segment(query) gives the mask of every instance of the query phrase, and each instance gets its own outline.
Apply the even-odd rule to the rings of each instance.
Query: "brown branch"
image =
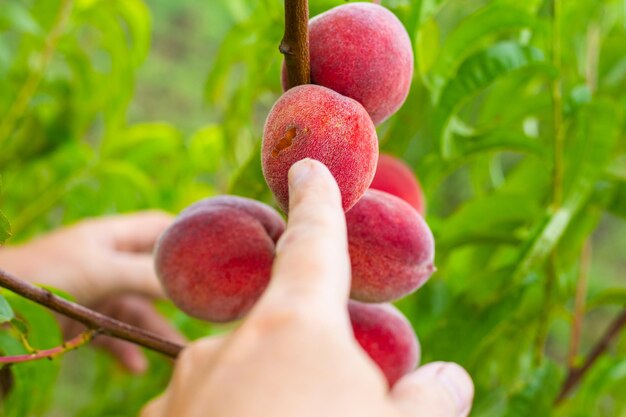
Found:
[[[288,88],[310,83],[310,67],[309,44],[308,22],[309,18],[308,0],[285,0],[285,29],[284,36],[279,47],[280,52],[284,54],[288,80]]]
[[[584,245],[581,254],[580,265],[576,290],[574,311],[568,356],[568,367],[571,369],[575,367],[575,362],[578,355],[582,331],[582,325],[584,317],[585,307],[585,301],[587,293],[588,283],[588,277],[591,259],[591,241],[587,240]]]
[[[557,404],[564,400],[569,393],[581,380],[586,373],[593,365],[597,360],[609,347],[620,332],[626,325],[626,305],[625,307],[616,319],[611,324],[603,335],[594,346],[580,368],[570,369],[560,392],[556,400]]]
[[[35,286],[0,269],[0,286],[72,319],[73,319],[102,334],[127,341],[163,354],[175,359],[184,346],[178,344],[165,339],[155,334],[114,319],[80,305],[56,296],[49,291]]]
[[[90,342],[96,336],[97,331],[91,329],[86,331],[57,347],[45,350],[38,351],[28,354],[12,356],[0,356],[0,364],[11,364],[20,363],[43,359],[52,359],[72,350],[76,349]]]

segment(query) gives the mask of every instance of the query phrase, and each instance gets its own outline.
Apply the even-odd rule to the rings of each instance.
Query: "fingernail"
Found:
[[[473,401],[474,390],[472,380],[466,371],[458,365],[453,363],[443,363],[436,372],[435,377],[449,392],[454,399],[457,407],[459,417],[463,417],[468,415]]]
[[[294,186],[308,179],[310,175],[313,170],[313,164],[311,159],[307,158],[297,162],[293,164],[289,171],[290,186]]]

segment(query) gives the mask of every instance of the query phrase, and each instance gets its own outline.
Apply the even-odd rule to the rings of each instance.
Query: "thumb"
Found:
[[[417,417],[427,416],[432,417],[466,417],[470,411],[474,394],[474,388],[471,378],[463,368],[453,363],[435,362],[422,367],[398,381],[391,392],[392,398],[403,411],[406,416]]]

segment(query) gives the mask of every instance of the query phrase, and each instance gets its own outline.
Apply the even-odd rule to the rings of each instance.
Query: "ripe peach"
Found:
[[[406,99],[410,88],[414,67],[413,51],[408,33],[394,14],[384,7],[371,3],[358,2],[338,6],[311,19],[309,26],[311,74],[312,83],[327,87],[341,94],[355,99],[365,107],[375,124],[380,124],[399,109]],[[283,88],[286,88],[286,67],[283,67]]]
[[[346,215],[349,247],[352,271],[351,297],[360,301],[373,302],[383,302],[395,300],[416,290],[427,280],[434,271],[434,241],[431,231],[419,213],[404,201],[388,193],[370,189]]]
[[[423,215],[425,211],[425,201],[421,186],[409,166],[402,160],[393,156],[385,154],[380,154],[375,175],[370,188],[386,192],[396,196],[404,200],[416,209],[419,213]]]
[[[265,125],[262,147],[262,167],[264,176],[280,207],[287,213],[289,200],[288,189],[288,171],[292,164],[305,158],[315,159],[325,164],[333,175],[340,188],[344,210],[350,209],[363,194],[370,184],[374,174],[378,157],[378,142],[375,128],[365,109],[356,101],[341,95],[327,88],[314,85],[303,85],[291,89],[282,95],[270,112]]]
[[[398,379],[414,370],[419,361],[420,353],[420,346],[416,335],[411,325],[398,309],[389,304],[369,304],[350,301],[348,307],[354,335],[359,344],[384,373],[390,387],[392,387]]]
[[[220,196],[203,200],[185,209],[159,239],[155,254],[155,265],[157,274],[168,295],[179,308],[194,317],[215,322],[226,322],[240,318],[249,310],[267,286],[275,253],[275,244],[286,227],[281,216],[269,206],[246,198],[231,196]]]

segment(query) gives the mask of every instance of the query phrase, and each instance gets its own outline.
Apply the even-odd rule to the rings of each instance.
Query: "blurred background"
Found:
[[[438,271],[423,289],[398,303],[415,327],[422,344],[423,361],[453,360],[468,368],[477,386],[474,416],[626,416],[626,337],[623,331],[563,403],[553,405],[569,366],[578,366],[626,303],[626,156],[623,114],[626,107],[626,0],[527,0],[389,0],[381,2],[401,19],[412,39],[416,58],[416,72],[410,96],[401,111],[378,128],[382,151],[402,157],[413,169],[427,192],[427,220],[436,237]],[[274,204],[260,172],[259,145],[264,118],[281,92],[279,74],[282,59],[277,48],[283,32],[283,8],[280,0],[177,0],[0,0],[0,210],[12,227],[11,244],[86,217],[154,208],[176,212],[202,197],[231,192]],[[128,375],[108,355],[86,347],[56,360],[14,366],[11,370],[12,390],[2,400],[2,416],[134,416],[143,404],[163,389],[172,370],[169,361],[150,353],[151,371],[140,377]],[[33,304],[4,294],[27,322],[30,344],[42,348],[58,345],[62,340],[53,316]],[[158,307],[191,339],[229,329],[190,319],[164,301]],[[0,329],[0,349],[8,354],[24,349],[11,333]],[[310,0],[311,16],[345,2],[338,0]],[[570,352],[573,323],[583,323],[579,352]],[[563,182],[553,181],[553,165],[558,158],[565,168]],[[577,291],[585,301],[583,314],[575,316],[573,305]],[[565,142],[564,153],[555,152],[555,131],[562,131]],[[551,198],[557,188],[563,192],[563,200],[555,204]],[[584,263],[585,253],[591,254],[590,267]],[[563,100],[554,100],[560,85]]]

